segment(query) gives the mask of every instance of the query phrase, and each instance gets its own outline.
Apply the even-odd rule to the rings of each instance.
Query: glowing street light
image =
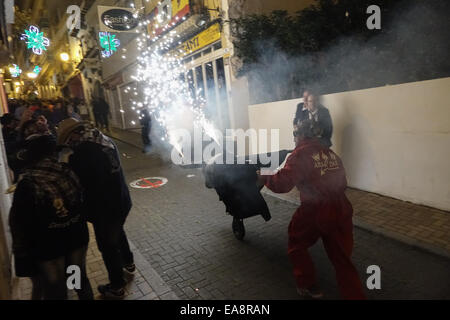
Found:
[[[28,78],[33,79],[35,79],[38,75],[37,74],[33,72],[28,72],[30,73],[27,73]]]
[[[68,53],[63,52],[63,53],[60,54],[60,59],[65,62],[66,62],[68,61],[70,57],[69,57]]]

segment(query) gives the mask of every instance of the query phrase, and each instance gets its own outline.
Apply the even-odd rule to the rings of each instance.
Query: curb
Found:
[[[134,261],[137,268],[143,277],[150,286],[157,296],[162,300],[181,300],[172,290],[153,268],[149,262],[142,255],[137,247],[129,240],[129,244],[134,256]]]
[[[364,221],[359,217],[353,216],[353,222],[354,226],[361,229],[369,232],[375,234],[382,236],[389,239],[394,240],[418,250],[424,251],[445,258],[450,259],[450,251],[443,249],[439,247],[428,244],[413,238],[408,237],[385,229],[381,227],[373,225]],[[296,205],[300,205],[300,201],[296,200],[286,197],[281,194],[277,194],[272,192],[265,187],[261,192],[267,195],[271,196],[280,200],[288,202]]]

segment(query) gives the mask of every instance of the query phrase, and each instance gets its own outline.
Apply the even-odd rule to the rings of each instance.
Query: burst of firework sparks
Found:
[[[209,136],[219,145],[219,140],[216,133],[217,131],[212,121],[208,120],[203,112],[206,103],[200,92],[193,93],[183,75],[187,76],[186,69],[182,62],[182,58],[177,56],[173,53],[175,48],[180,44],[179,40],[180,36],[173,30],[168,32],[164,35],[152,38],[147,33],[146,27],[149,21],[141,21],[139,25],[143,28],[137,39],[139,54],[138,59],[138,67],[133,78],[141,88],[140,97],[136,88],[127,87],[125,92],[131,92],[137,100],[132,100],[132,109],[139,113],[136,107],[141,108],[145,105],[156,121],[165,129],[165,135],[162,140],[167,141],[183,156],[181,143],[170,133],[179,128],[180,121],[187,125],[186,114],[190,114],[192,118],[192,126],[197,125],[202,128],[204,133]],[[164,20],[164,16],[159,16],[157,21]],[[151,49],[147,46],[152,45]]]
[[[212,122],[203,117],[204,118],[202,118],[198,120],[205,133],[209,136],[219,145],[220,145],[220,141],[218,136],[217,134],[217,130],[214,126]]]

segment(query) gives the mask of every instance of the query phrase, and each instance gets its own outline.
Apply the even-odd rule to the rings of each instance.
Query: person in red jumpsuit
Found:
[[[323,295],[317,283],[315,268],[308,250],[313,245],[321,238],[327,254],[335,269],[339,290],[344,299],[365,299],[364,291],[357,271],[351,260],[353,241],[352,206],[344,192],[347,186],[345,171],[340,158],[331,150],[321,144],[317,137],[320,133],[314,123],[309,120],[305,120],[299,125],[294,133],[296,148],[288,158],[284,167],[273,175],[259,176],[259,181],[275,193],[288,193],[295,185],[300,191],[301,205],[294,214],[288,228],[288,255],[293,265],[294,273],[299,294],[320,299]]]

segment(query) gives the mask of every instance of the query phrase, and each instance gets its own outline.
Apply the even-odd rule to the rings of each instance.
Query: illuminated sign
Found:
[[[21,35],[20,40],[25,40],[27,45],[27,49],[32,49],[33,53],[40,55],[42,54],[44,50],[47,50],[47,48],[50,44],[50,43],[49,39],[43,36],[43,32],[40,32],[39,28],[35,26],[30,26],[28,30],[25,30],[25,33]]]
[[[104,6],[98,6],[98,10],[100,31],[111,32],[134,32],[139,23],[137,13],[134,12],[133,9],[127,8],[123,8]]]
[[[19,65],[13,64],[13,67],[9,68],[10,73],[12,77],[16,77],[21,76],[19,75],[23,72],[22,71],[18,66]]]
[[[158,6],[154,8],[147,18],[150,22],[147,28],[148,33],[150,36],[152,38],[160,35],[169,29],[173,27],[182,21],[190,12],[189,0],[165,0],[159,2]]]
[[[118,47],[120,46],[120,42],[119,39],[116,39],[116,35],[112,34],[108,32],[99,32],[99,37],[100,45],[104,50],[101,51],[102,57],[106,58],[110,57],[113,53],[117,51]]]
[[[36,75],[40,75],[39,74],[42,70],[42,68],[38,66],[35,66],[34,70],[33,68],[33,73],[35,73]]]
[[[221,39],[220,25],[218,23],[213,25],[207,29],[203,31],[194,37],[186,41],[176,48],[176,56],[184,56],[194,52]]]

